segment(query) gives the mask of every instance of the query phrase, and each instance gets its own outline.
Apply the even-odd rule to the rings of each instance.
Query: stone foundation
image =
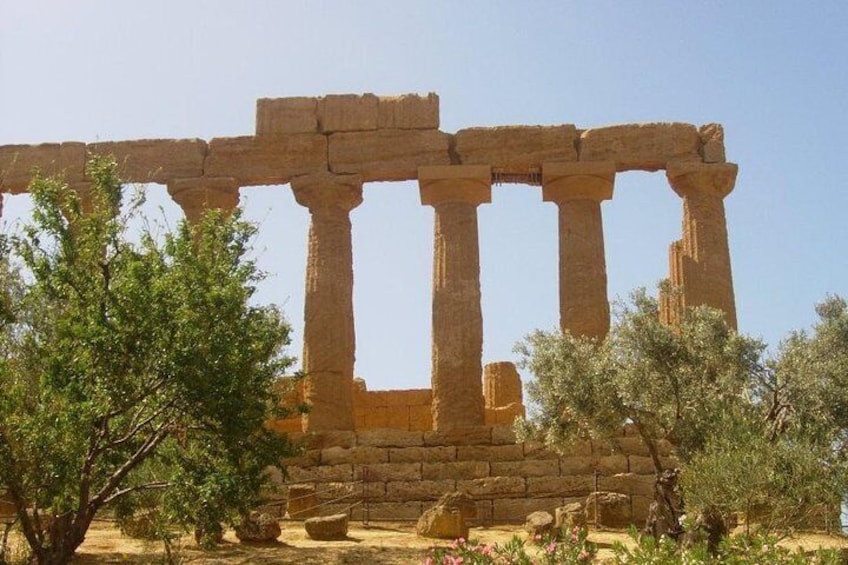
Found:
[[[414,521],[444,493],[453,490],[464,490],[476,500],[479,524],[520,523],[530,512],[541,510],[553,513],[555,508],[570,502],[583,501],[595,490],[621,493],[629,498],[631,523],[643,525],[653,492],[654,472],[647,451],[631,430],[623,427],[615,450],[584,441],[562,454],[553,453],[537,443],[517,443],[510,426],[476,427],[462,432],[408,431],[385,429],[344,432],[294,434],[293,438],[306,447],[302,456],[283,461],[289,475],[286,481],[278,477],[284,493],[277,507],[284,513],[286,487],[300,493],[305,484],[315,489],[319,515],[330,515],[346,511],[356,520]],[[670,445],[662,444],[663,456],[670,457]]]

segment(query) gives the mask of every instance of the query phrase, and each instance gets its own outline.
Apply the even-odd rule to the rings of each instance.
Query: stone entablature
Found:
[[[112,154],[118,159],[124,181],[162,183],[192,222],[207,208],[232,209],[237,206],[241,186],[290,184],[298,202],[309,209],[311,216],[306,284],[304,343],[305,397],[313,409],[302,421],[304,430],[354,429],[358,426],[353,379],[355,344],[352,299],[353,278],[350,211],[362,202],[362,182],[418,180],[422,204],[434,207],[432,390],[431,415],[434,429],[445,430],[500,422],[506,411],[485,406],[481,390],[482,313],[480,303],[477,206],[490,201],[492,183],[522,183],[541,186],[541,199],[557,204],[559,211],[560,324],[563,331],[601,339],[610,328],[601,204],[612,197],[616,175],[629,170],[666,171],[669,184],[683,200],[683,239],[672,244],[669,252],[670,280],[680,291],[662,295],[662,318],[673,324],[681,307],[704,304],[723,309],[734,328],[736,317],[723,198],[734,188],[737,166],[725,162],[724,132],[719,124],[649,123],[582,129],[569,125],[468,128],[451,134],[439,130],[439,100],[436,94],[383,97],[367,94],[257,100],[256,135],[200,139],[166,139],[0,146],[0,193],[25,193],[34,167],[46,174],[63,174],[70,187],[86,188],[85,161],[90,154]]]

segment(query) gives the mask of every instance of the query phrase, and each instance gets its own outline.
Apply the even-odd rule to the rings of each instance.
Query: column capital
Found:
[[[616,168],[615,161],[600,161],[596,162],[560,162],[542,163],[542,185],[543,201],[558,203],[571,200],[589,200],[598,202],[612,198]]]
[[[738,165],[731,163],[705,163],[684,161],[668,163],[666,173],[669,183],[674,191],[681,197],[700,195],[711,195],[724,198],[733,190],[738,170]]]
[[[197,220],[204,210],[212,208],[230,211],[234,209],[239,205],[239,180],[231,177],[196,177],[190,178],[174,179],[168,182],[167,187],[168,192],[172,198],[183,210],[187,218],[191,221]]]
[[[421,201],[423,205],[435,206],[446,203],[466,203],[476,205],[491,202],[491,167],[487,165],[449,165],[447,166],[423,166],[418,168],[418,175]]]
[[[329,172],[295,177],[290,182],[297,203],[308,208],[311,212],[324,209],[335,209],[349,212],[361,204],[363,200],[362,189],[362,176],[357,174],[342,175]]]

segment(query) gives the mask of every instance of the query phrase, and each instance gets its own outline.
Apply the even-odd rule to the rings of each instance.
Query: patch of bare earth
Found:
[[[199,564],[290,564],[319,565],[332,564],[367,565],[376,564],[396,565],[421,563],[433,546],[448,546],[450,542],[417,537],[413,523],[372,523],[368,528],[356,522],[351,523],[348,539],[339,541],[315,541],[308,538],[301,522],[282,522],[283,532],[278,542],[267,544],[240,544],[231,530],[225,536],[225,543],[212,550],[202,551],[188,535],[175,544],[177,562]],[[72,563],[91,565],[127,563],[132,564],[162,563],[164,556],[163,543],[138,540],[124,536],[109,522],[95,522]],[[800,546],[807,550],[823,547],[848,548],[848,540],[841,536],[818,533],[804,533],[780,543],[790,547]],[[516,525],[471,528],[470,537],[484,543],[506,543],[516,534],[526,539],[526,533]],[[632,540],[625,532],[592,530],[589,539],[598,544],[600,549],[597,561],[600,562],[612,556],[611,546],[616,542],[632,545]]]

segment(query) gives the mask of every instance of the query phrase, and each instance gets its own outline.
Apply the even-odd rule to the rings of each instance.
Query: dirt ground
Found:
[[[284,522],[282,535],[277,543],[247,545],[239,543],[231,531],[225,535],[225,543],[212,551],[201,551],[191,538],[185,537],[177,545],[178,562],[197,564],[296,564],[313,565],[338,564],[361,565],[381,564],[392,565],[421,563],[433,545],[449,545],[449,541],[443,542],[417,537],[412,523],[372,523],[368,528],[357,522],[351,522],[347,541],[319,542],[308,538],[301,522]],[[136,564],[163,563],[163,547],[161,543],[144,541],[125,537],[108,522],[96,522],[89,531],[87,538],[73,562],[77,564],[93,565],[127,563]],[[806,550],[821,547],[848,547],[848,538],[823,534],[805,534],[781,543],[790,546],[802,545]],[[515,534],[526,536],[519,525],[472,528],[469,537],[488,543],[509,541]],[[618,531],[592,531],[589,538],[600,546],[598,562],[610,557],[612,544],[617,541],[627,544],[633,543],[626,533]]]

